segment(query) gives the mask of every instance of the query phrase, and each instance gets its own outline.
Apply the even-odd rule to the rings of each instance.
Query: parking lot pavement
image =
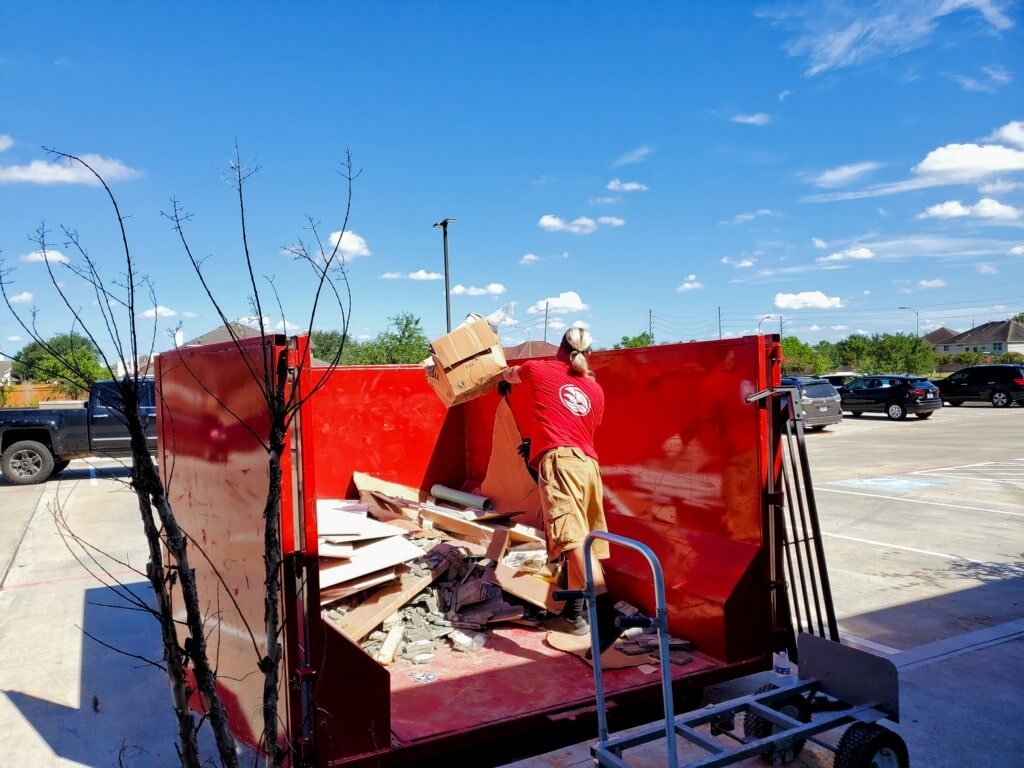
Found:
[[[867,415],[806,436],[840,630],[846,642],[892,657],[901,668],[903,722],[899,725],[916,766],[1018,766],[1024,750],[1024,732],[1019,728],[1020,692],[1024,685],[1024,490],[1017,464],[1024,465],[1024,408],[965,407],[941,409],[932,419],[897,422]],[[77,461],[57,482],[22,489],[0,482],[0,613],[0,716],[7,738],[0,741],[0,765],[114,765],[124,743],[135,765],[172,764],[174,725],[163,675],[81,636],[80,626],[109,643],[146,655],[159,655],[155,632],[138,613],[102,607],[114,599],[67,554],[47,505],[61,497],[77,532],[134,566],[145,562],[133,496],[119,485],[117,468],[90,469]],[[522,766],[589,766],[588,743],[518,763]],[[718,701],[754,690],[766,677],[760,674],[708,689],[706,701]],[[636,768],[664,765],[664,751],[655,745],[637,755]],[[832,757],[812,746],[796,765],[829,766]],[[120,576],[135,582],[142,581],[125,567]]]

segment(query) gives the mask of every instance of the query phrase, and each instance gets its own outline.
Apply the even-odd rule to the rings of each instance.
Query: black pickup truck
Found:
[[[110,381],[96,382],[90,389],[89,397],[82,407],[58,408],[0,409],[0,469],[8,482],[18,485],[40,483],[65,469],[72,459],[92,456],[121,457],[130,455],[129,434],[117,405],[121,401],[117,383]],[[142,379],[141,384],[141,411],[152,451],[156,446],[155,404],[153,379]]]

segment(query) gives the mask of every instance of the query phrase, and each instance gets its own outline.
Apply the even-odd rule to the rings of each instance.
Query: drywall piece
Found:
[[[355,513],[332,509],[325,509],[317,514],[317,527],[318,537],[329,537],[336,543],[343,539],[348,542],[362,541],[402,535],[405,531],[399,527],[384,523]]]
[[[437,499],[453,503],[464,507],[489,511],[493,509],[494,505],[490,499],[478,494],[468,493],[439,484],[436,484],[431,487],[431,494]]]
[[[338,543],[320,538],[318,545],[318,555],[322,557],[337,558],[349,558],[355,553],[355,548],[353,544],[349,543]]]
[[[591,640],[589,635],[579,636],[557,632],[548,632],[545,638],[545,642],[552,647],[576,655],[590,666],[591,662],[586,656],[587,652],[591,650]],[[601,657],[601,666],[602,670],[627,668],[656,663],[656,659],[648,655],[629,656],[620,652],[613,646],[604,652]]]
[[[390,496],[411,501],[425,501],[427,497],[426,492],[418,488],[379,479],[371,475],[360,472],[353,472],[353,481],[359,493],[377,491]]]
[[[368,575],[362,578],[351,580],[342,584],[322,589],[320,593],[320,602],[321,606],[353,595],[379,585],[388,583],[396,578],[396,568],[388,568]]]
[[[546,538],[543,532],[533,527],[519,523],[517,523],[510,528],[510,542],[512,545],[524,543],[536,544],[546,548]]]
[[[491,451],[485,476],[480,489],[480,494],[492,499],[495,509],[500,512],[525,511],[522,522],[537,527],[542,527],[541,505],[537,484],[527,471],[523,458],[517,453],[522,438],[509,404],[503,399],[496,409]]]
[[[316,509],[318,517],[323,510],[333,510],[351,512],[364,516],[368,513],[368,508],[366,504],[360,501],[345,499],[316,499]]]
[[[419,558],[424,554],[422,549],[401,536],[390,537],[369,542],[357,548],[356,552],[347,560],[334,560],[320,559],[320,580],[321,588],[334,586],[398,564]]]

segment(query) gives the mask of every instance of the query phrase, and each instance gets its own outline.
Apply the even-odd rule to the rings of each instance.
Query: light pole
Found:
[[[912,311],[915,315],[916,321],[916,336],[920,337],[920,330],[919,313],[916,309],[906,306],[900,306],[899,309]]]
[[[759,335],[761,331],[761,326],[764,321],[773,317],[775,315],[769,314],[762,317],[759,321],[757,327],[757,331]]]
[[[441,221],[434,224],[434,228],[442,227],[443,236],[444,258],[445,297],[446,311],[446,332],[451,333],[450,288],[449,265],[448,238],[447,231],[449,223],[456,221],[454,218],[446,218]]]

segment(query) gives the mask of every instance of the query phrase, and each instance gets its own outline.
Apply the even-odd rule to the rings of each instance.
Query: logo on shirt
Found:
[[[560,387],[559,394],[562,404],[572,413],[579,416],[583,416],[589,413],[591,408],[591,402],[587,394],[575,385],[567,384]]]

